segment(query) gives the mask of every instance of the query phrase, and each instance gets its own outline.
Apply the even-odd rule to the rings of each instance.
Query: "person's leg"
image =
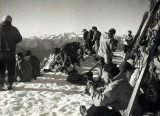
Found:
[[[92,105],[87,111],[87,116],[121,116],[120,113],[114,110],[111,110],[109,109],[105,106],[98,106]]]
[[[91,48],[91,45],[89,39],[87,42],[87,48],[90,52]]]
[[[127,45],[124,45],[124,57],[123,55],[124,59],[126,57],[127,49]]]
[[[98,56],[99,43],[99,41],[97,39],[95,42],[95,51]]]
[[[6,67],[6,63],[5,58],[3,53],[0,53],[0,84],[2,87],[5,81],[5,75]]]
[[[15,53],[9,52],[8,54],[7,52],[6,58],[7,56],[6,60],[7,58],[7,65],[8,75],[8,79],[9,87],[13,88],[12,87],[13,81],[14,81],[15,71],[15,63],[16,65],[15,57]]]

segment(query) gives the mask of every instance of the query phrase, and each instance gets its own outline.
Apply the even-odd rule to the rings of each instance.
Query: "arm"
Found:
[[[101,67],[99,71],[98,78],[101,79],[103,67]]]
[[[18,29],[16,27],[16,39],[15,37],[16,41],[15,39],[16,44],[17,44],[22,41],[22,37]]]
[[[92,67],[89,71],[90,72],[96,67],[100,64],[98,62],[96,65]]]
[[[92,41],[95,41],[96,39],[97,34],[98,33],[94,32]]]
[[[89,89],[89,91],[91,95],[93,102],[95,106],[104,106],[109,105],[115,101],[115,97],[112,96],[111,98],[111,95],[113,88],[109,86],[106,88],[104,88],[104,92],[101,93],[95,90],[93,86],[92,85]]]

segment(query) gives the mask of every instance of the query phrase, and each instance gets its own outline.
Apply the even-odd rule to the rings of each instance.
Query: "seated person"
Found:
[[[15,78],[17,81],[26,82],[28,82],[32,80],[33,76],[32,71],[32,67],[30,63],[25,59],[24,58],[22,53],[20,52],[16,54],[16,65]]]
[[[64,64],[65,66],[64,59],[64,55],[60,49],[61,48],[54,48],[52,51],[54,55],[53,62],[54,60],[53,64],[52,68],[53,66],[57,71],[61,71],[62,73],[64,70]]]
[[[135,62],[134,64],[135,60],[135,56],[130,56],[127,61],[125,61],[119,66],[120,72],[124,72],[125,73],[128,80],[129,82],[131,78],[131,76],[134,72],[136,68],[134,66]]]
[[[27,50],[25,54],[26,58],[27,61],[31,64],[32,68],[32,73],[35,80],[36,80],[39,75],[40,77],[40,60],[36,57],[38,56],[32,55],[30,50]]]
[[[84,62],[84,57],[83,53],[84,55],[83,50],[82,48],[79,48],[77,52],[78,56],[77,59],[79,60],[83,60]]]
[[[119,72],[119,69],[116,64],[114,64],[111,62],[110,61],[107,65],[105,62],[103,57],[99,57],[99,61],[94,67],[90,69],[91,72],[94,68],[99,66],[101,68],[97,71],[99,72],[98,79],[99,83],[102,79],[104,79],[105,76],[109,76],[108,75],[109,72],[112,76],[113,77],[114,77],[119,74],[120,70]]]
[[[108,116],[110,116],[110,113],[109,108],[108,110],[106,106],[108,106],[112,107],[113,110],[114,108],[114,113],[117,113],[117,111],[121,114],[111,114],[114,116],[124,115],[127,107],[133,90],[128,81],[126,76],[124,72],[120,72],[116,77],[112,78],[112,74],[111,76],[108,72],[108,77],[105,77],[104,82],[105,82],[104,85],[105,85],[103,88],[99,89],[95,89],[95,87],[89,81],[88,86],[89,93],[93,101],[93,105],[87,110],[82,113],[81,112],[82,116],[85,116],[82,114],[86,114],[86,116],[107,116],[107,112],[108,114]],[[141,116],[141,108],[137,102],[136,100],[135,106],[132,113],[133,116]],[[112,80],[113,81],[107,82],[108,78]],[[106,110],[100,110],[101,108],[104,109],[106,108]],[[103,114],[104,111],[105,113],[105,115],[101,115]]]

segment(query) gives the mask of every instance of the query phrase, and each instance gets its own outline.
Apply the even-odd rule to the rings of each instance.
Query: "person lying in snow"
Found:
[[[33,79],[34,77],[35,81],[39,75],[40,77],[40,61],[37,56],[33,55],[32,55],[30,50],[27,50],[25,54],[26,58],[27,61],[31,64],[32,68]]]
[[[15,80],[23,82],[28,82],[32,80],[33,79],[32,68],[31,64],[25,59],[24,60],[23,53],[20,52],[16,54],[16,69],[15,76]]]
[[[105,84],[104,88],[99,89],[95,89],[93,85],[89,82],[88,83],[88,89],[91,97],[93,101],[93,104],[88,110],[84,111],[81,112],[82,116],[118,116],[121,114],[122,115],[124,114],[127,107],[133,90],[128,81],[125,72],[124,72],[125,70],[121,72],[115,77],[110,79],[114,81],[111,81],[109,84],[107,80],[109,79],[104,79]],[[136,104],[132,113],[133,116],[141,116],[141,108],[138,102],[136,100]],[[115,110],[113,112],[117,114],[110,114],[111,112],[110,111],[106,106],[108,106],[113,107],[111,108]],[[104,78],[109,78],[113,76],[109,74],[107,75],[109,76]],[[118,111],[120,114],[117,113]]]

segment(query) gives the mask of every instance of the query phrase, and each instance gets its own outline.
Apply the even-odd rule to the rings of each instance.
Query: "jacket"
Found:
[[[87,40],[88,32],[89,31],[85,31],[83,34],[83,39],[86,41]]]
[[[99,31],[95,31],[93,35],[93,40],[91,41],[95,41],[98,40],[99,41],[101,36],[101,32]]]
[[[16,63],[16,72],[15,77],[17,78],[19,75],[21,77],[21,81],[23,82],[27,82],[32,80],[33,76],[32,71],[32,67],[30,63],[25,59],[23,59],[19,61]]]
[[[8,50],[11,51],[15,51],[16,49],[16,44],[18,44],[21,40],[22,42],[22,37],[20,33],[16,27],[12,26],[10,22],[2,22],[0,25],[0,34],[1,46],[0,46],[3,52],[4,51]]]
[[[91,41],[93,39],[93,35],[94,33],[91,29],[88,33],[87,37],[87,41]]]
[[[98,51],[98,55],[104,58],[105,60],[105,62],[106,64],[112,60],[111,54],[112,54],[110,46],[109,47],[110,41],[111,40],[108,35],[108,34],[105,33],[101,36],[100,41],[100,45]]]
[[[38,58],[34,55],[31,55],[27,57],[26,60],[31,64],[32,68],[33,76],[36,77],[40,75],[40,62]]]
[[[120,76],[119,78],[112,82],[107,86],[105,88],[103,92],[102,93],[96,92],[93,93],[92,96],[93,101],[95,106],[111,106],[113,109],[118,110],[119,110],[122,115],[124,114],[130,100],[132,93],[133,89],[126,78],[126,77],[125,73],[120,74],[122,75],[117,75]],[[141,108],[138,103],[137,101],[136,104],[136,108],[134,108],[133,112],[134,116],[140,116],[138,115],[141,111]]]

